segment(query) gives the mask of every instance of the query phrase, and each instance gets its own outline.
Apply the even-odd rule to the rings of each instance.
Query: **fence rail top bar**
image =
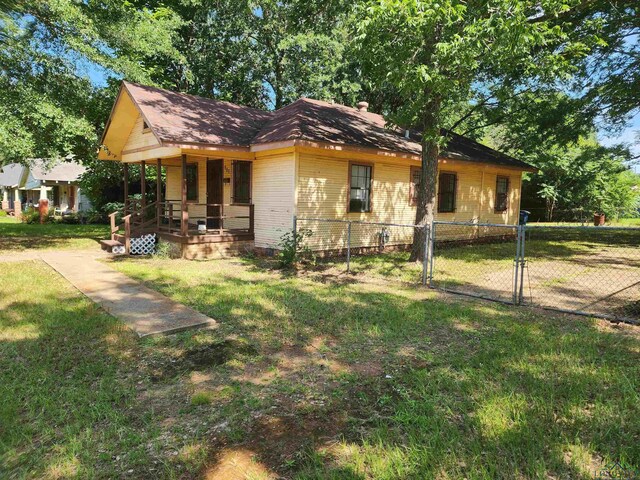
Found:
[[[519,225],[503,224],[481,223],[468,222],[454,221],[434,221],[433,224],[440,225],[455,225],[473,227],[496,227],[516,229],[520,226]]]
[[[298,221],[313,221],[329,223],[348,223],[369,225],[386,226],[400,227],[411,228],[423,228],[426,226],[422,226],[411,224],[400,224],[377,222],[368,222],[356,220],[329,219],[297,217]]]
[[[609,226],[594,226],[572,225],[552,225],[544,226],[546,225],[527,224],[526,227],[528,229],[537,229],[541,230],[546,229],[576,229],[596,231],[605,230],[613,230],[636,231],[640,231],[640,227]]]

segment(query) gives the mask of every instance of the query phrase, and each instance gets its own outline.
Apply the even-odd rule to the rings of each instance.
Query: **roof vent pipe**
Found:
[[[410,137],[410,132],[407,128],[405,131],[405,135],[404,135],[406,139],[409,139]]]
[[[358,103],[357,106],[358,111],[363,112],[367,112],[368,110],[368,106],[369,106],[368,102],[362,101]]]

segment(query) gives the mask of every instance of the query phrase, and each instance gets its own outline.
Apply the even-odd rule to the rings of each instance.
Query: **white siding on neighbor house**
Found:
[[[293,153],[260,157],[253,162],[253,191],[252,196],[255,207],[255,246],[262,248],[273,248],[277,247],[283,235],[292,229],[295,204],[295,193],[294,182],[296,169],[295,164],[295,158]]]

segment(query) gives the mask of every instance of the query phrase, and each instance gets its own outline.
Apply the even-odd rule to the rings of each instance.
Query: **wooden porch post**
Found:
[[[146,205],[146,162],[141,160],[140,169],[141,194],[141,212]],[[144,221],[144,214],[142,219]]]
[[[157,229],[160,230],[161,221],[162,207],[161,202],[162,198],[161,197],[162,193],[161,172],[161,159],[157,157],[156,169],[157,167],[156,180],[156,207],[157,225]]]
[[[128,191],[129,175],[129,167],[128,163],[124,163],[123,165],[124,173],[124,215],[126,216],[128,213],[128,200],[129,195]]]
[[[181,196],[181,209],[182,213],[181,220],[181,236],[188,236],[188,223],[189,215],[188,217],[187,192],[187,158],[186,154],[182,154],[182,173]]]

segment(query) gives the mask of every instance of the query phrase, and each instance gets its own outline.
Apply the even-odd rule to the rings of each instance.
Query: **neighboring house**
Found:
[[[19,212],[38,204],[40,199],[48,199],[50,209],[55,209],[57,213],[78,212],[90,209],[90,202],[82,193],[78,184],[80,177],[85,171],[85,167],[75,162],[58,162],[50,165],[46,160],[35,159],[30,161],[27,165],[17,164],[10,164],[0,168],[0,189],[2,189],[2,209],[8,211],[15,211]]]
[[[415,191],[419,175],[421,146],[416,136],[403,130],[388,128],[383,116],[368,112],[364,101],[355,108],[303,98],[275,112],[268,112],[224,102],[123,82],[103,135],[99,159],[123,162],[127,166],[133,164],[165,168],[166,189],[161,203],[146,206],[145,219],[155,210],[156,222],[146,221],[147,231],[157,231],[162,238],[180,245],[183,257],[192,258],[248,247],[259,249],[276,249],[283,234],[291,230],[294,216],[412,224],[415,220]],[[516,224],[518,220],[522,171],[532,171],[532,166],[461,136],[448,132],[448,143],[441,153],[438,183],[438,219],[507,224]],[[340,231],[331,238],[344,236]]]

